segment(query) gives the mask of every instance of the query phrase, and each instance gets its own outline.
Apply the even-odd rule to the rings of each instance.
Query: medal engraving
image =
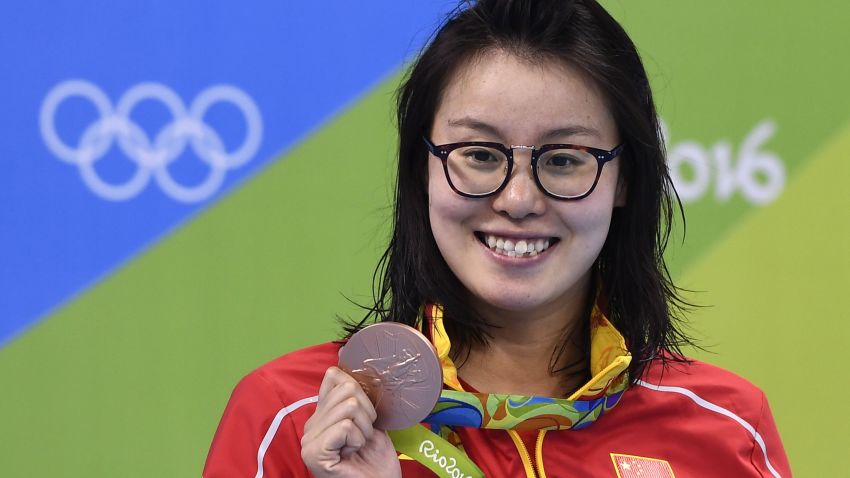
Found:
[[[387,322],[369,326],[354,334],[340,351],[340,368],[357,380],[375,406],[378,416],[374,426],[386,430],[395,430],[415,425],[427,416],[438,400],[442,386],[442,371],[433,346],[420,332],[403,324]]]

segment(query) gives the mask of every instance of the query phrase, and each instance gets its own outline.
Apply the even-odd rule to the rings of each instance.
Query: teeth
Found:
[[[515,251],[520,254],[524,254],[528,250],[527,243],[523,240],[521,240],[516,243],[515,247]]]
[[[502,238],[496,236],[485,234],[484,238],[487,245],[494,251],[500,254],[512,257],[533,257],[544,251],[550,246],[550,242],[548,238],[543,238],[528,240],[519,240],[515,242],[512,239]]]

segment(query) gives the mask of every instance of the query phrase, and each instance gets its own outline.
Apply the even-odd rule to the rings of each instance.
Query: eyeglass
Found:
[[[513,151],[519,149],[531,151],[531,166],[536,184],[547,196],[563,200],[579,200],[591,194],[598,182],[604,164],[616,158],[623,151],[624,143],[609,151],[573,144],[546,144],[538,148],[532,146],[516,145],[507,146],[493,142],[465,142],[434,145],[428,138],[422,137],[429,151],[441,159],[448,183],[457,194],[472,198],[483,198],[500,192],[509,182],[514,164]]]

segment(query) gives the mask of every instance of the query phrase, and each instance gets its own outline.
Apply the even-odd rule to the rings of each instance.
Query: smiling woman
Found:
[[[460,370],[467,382],[477,388],[534,395],[559,395],[574,391],[584,379],[584,369],[572,377],[552,375],[547,368],[527,370],[517,364],[514,349],[502,350],[517,338],[536,344],[533,361],[546,364],[565,330],[574,329],[586,305],[593,266],[605,242],[615,204],[626,199],[619,173],[619,159],[611,160],[602,170],[593,193],[578,202],[550,199],[534,178],[534,172],[553,168],[548,164],[532,166],[532,152],[514,147],[514,167],[509,175],[507,165],[500,166],[504,186],[488,198],[471,199],[460,195],[449,187],[442,163],[432,154],[428,163],[429,225],[442,257],[469,294],[472,305],[489,325],[490,347],[473,348]],[[566,144],[584,142],[608,150],[620,143],[617,128],[601,95],[579,70],[559,62],[538,65],[502,50],[492,50],[462,67],[445,89],[434,119],[431,137],[437,143],[492,141],[514,145]],[[586,188],[577,195],[591,190],[598,171],[594,157]],[[576,173],[561,173],[552,186],[571,181]],[[529,243],[536,254],[528,254]],[[556,363],[559,369],[569,363]]]
[[[638,469],[660,476],[790,476],[785,454],[762,392],[727,371],[683,357],[678,347],[691,342],[677,327],[682,305],[662,259],[675,202],[648,80],[637,52],[621,27],[593,0],[482,0],[452,15],[414,65],[399,94],[399,165],[393,236],[378,270],[376,301],[363,321],[348,326],[349,335],[371,322],[399,322],[419,329],[435,347],[442,369],[445,390],[426,421],[428,432],[418,425],[408,429],[440,454],[398,455],[402,439],[376,427],[375,394],[368,396],[356,379],[336,366],[341,343],[328,343],[286,355],[249,374],[234,391],[210,451],[204,476],[429,476],[429,468],[446,476],[460,476],[459,462],[474,476],[583,476],[635,476]],[[416,354],[406,358],[406,369],[416,369]]]

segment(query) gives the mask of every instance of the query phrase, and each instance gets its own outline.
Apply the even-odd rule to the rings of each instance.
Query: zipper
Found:
[[[524,467],[527,478],[538,478],[537,470],[534,462],[532,459],[521,438],[515,430],[508,430],[507,431],[519,453]],[[542,430],[538,438],[538,443],[542,443],[542,437],[543,433]],[[538,448],[541,448],[538,444]]]
[[[546,474],[543,465],[542,447],[545,434],[547,430],[541,430],[538,435],[535,447],[535,461],[539,475],[539,478],[546,478]]]

